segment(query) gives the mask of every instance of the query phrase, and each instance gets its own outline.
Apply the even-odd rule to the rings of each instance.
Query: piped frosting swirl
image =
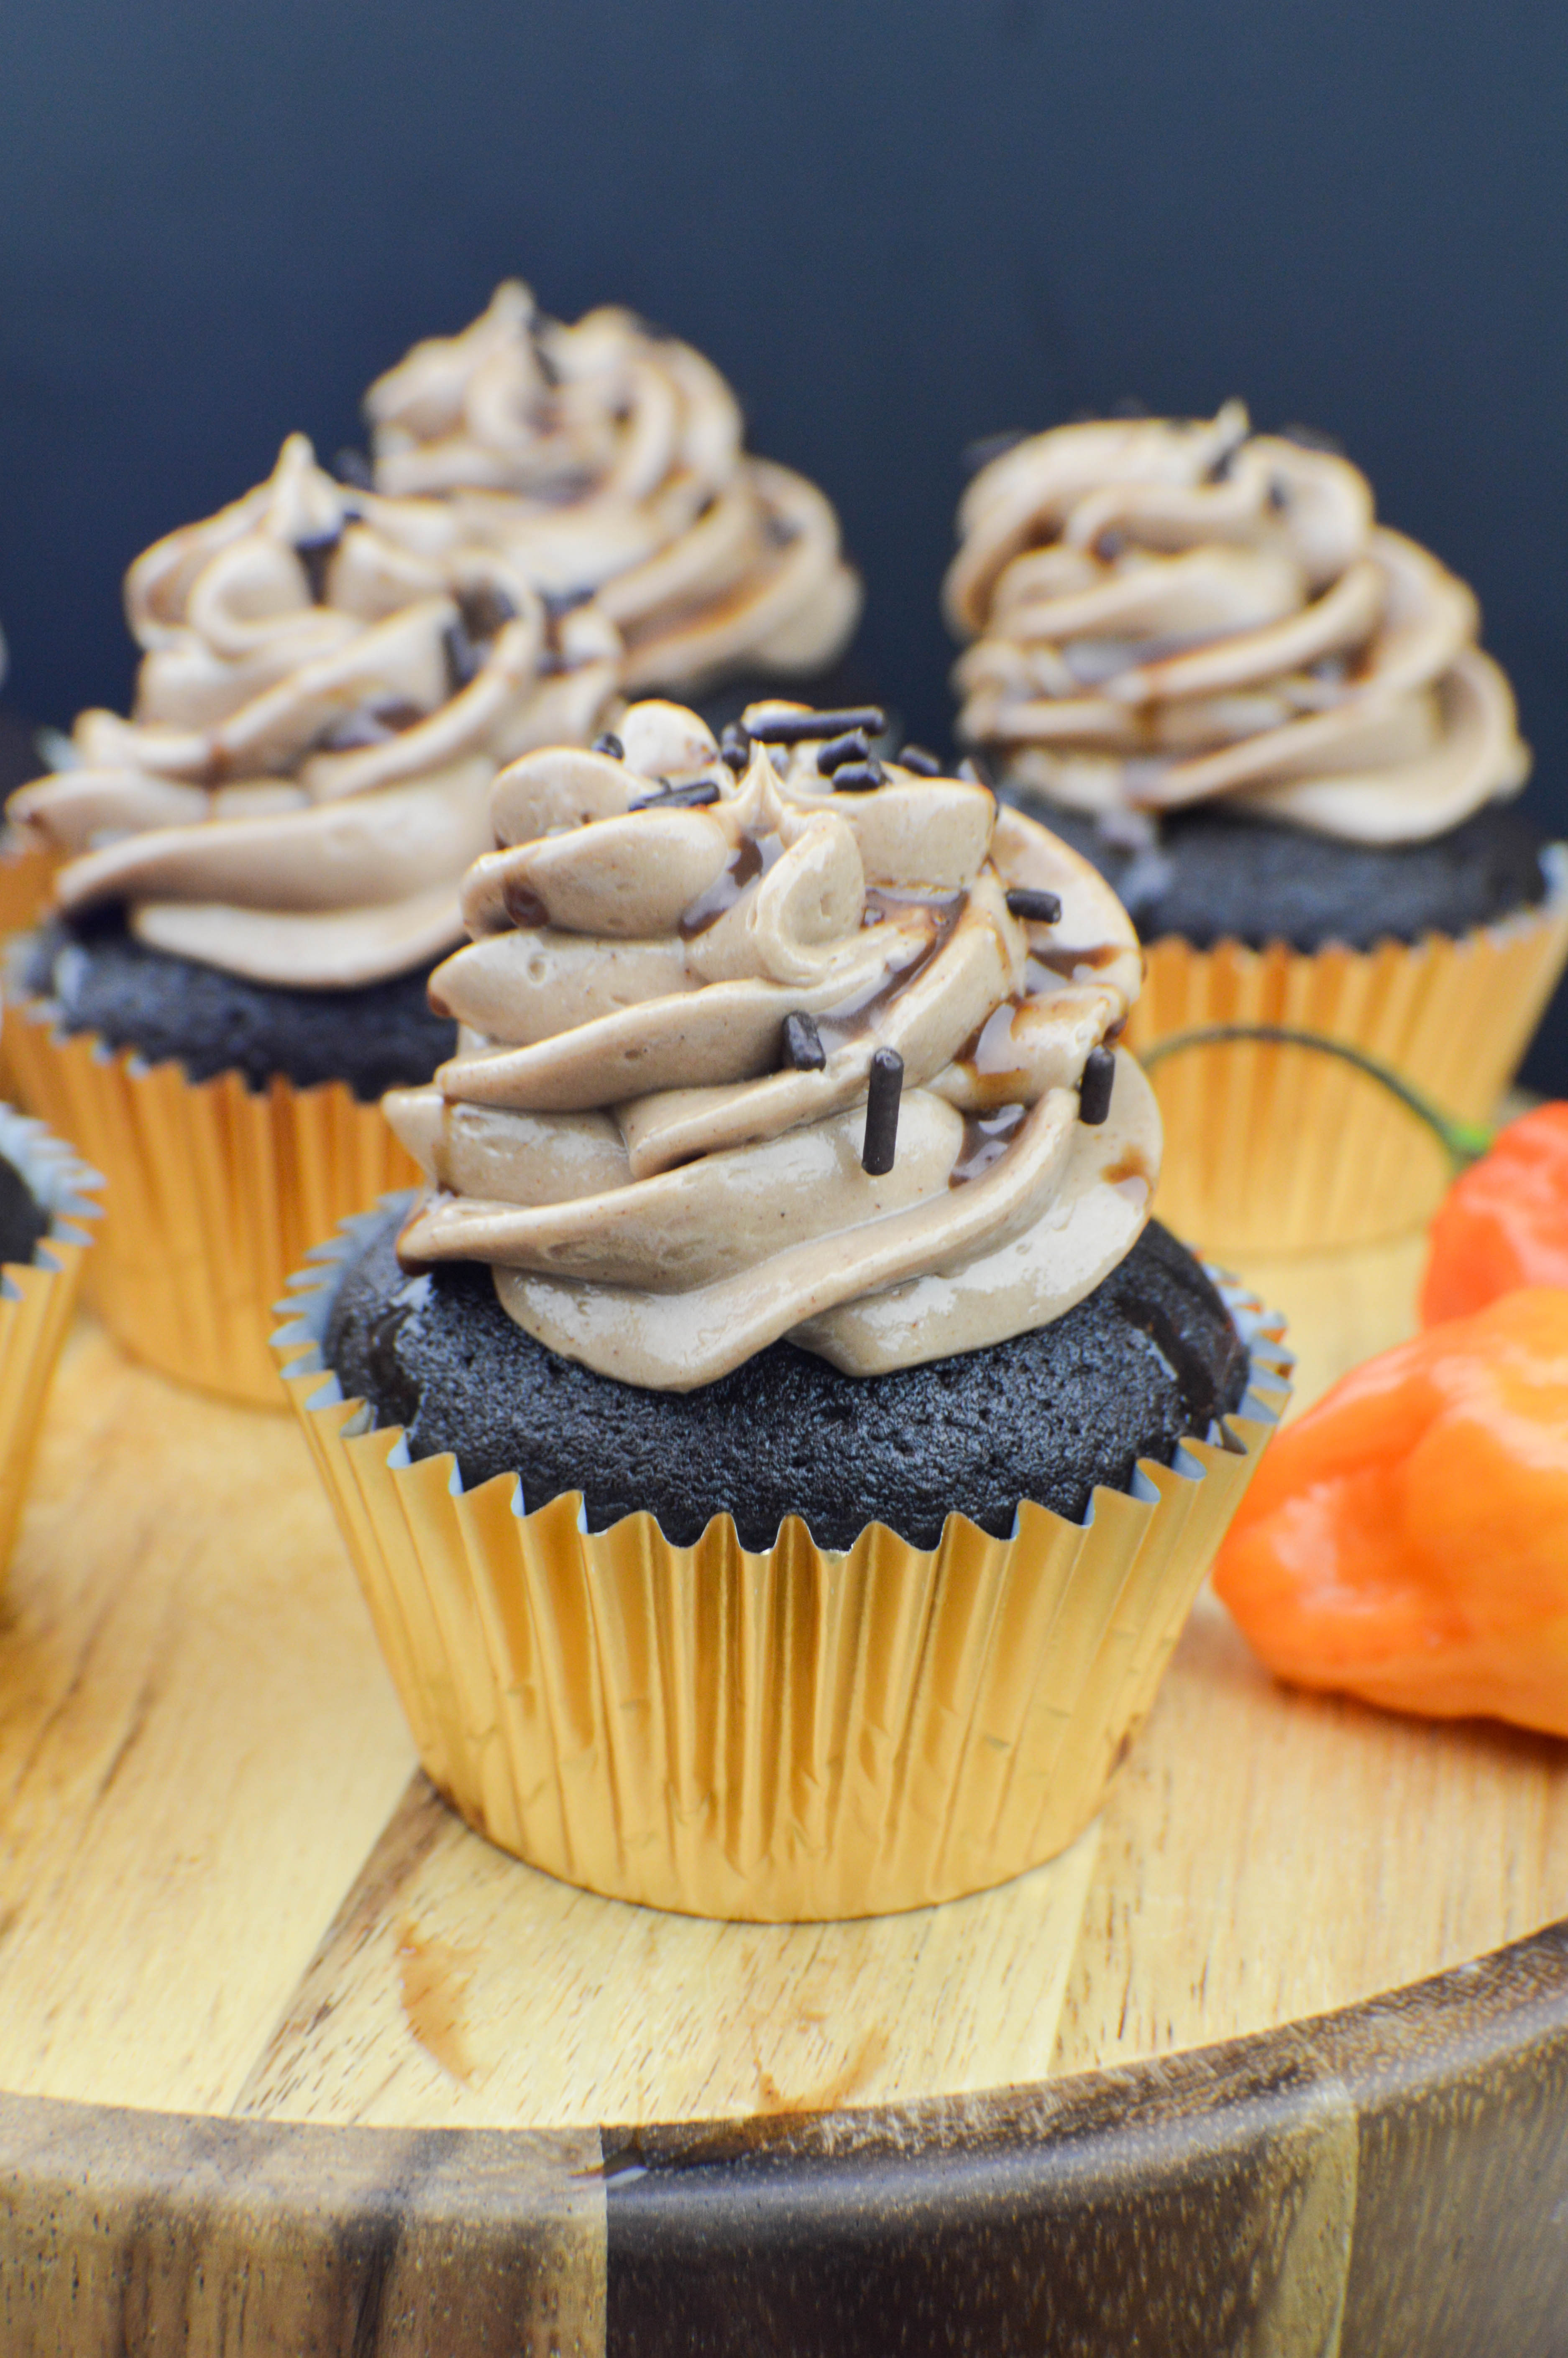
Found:
[[[1138,1066],[1112,1047],[1141,983],[1141,951],[1120,904],[1087,862],[977,784],[873,763],[839,719],[781,703],[752,707],[722,756],[700,719],[679,706],[650,701],[624,716],[617,752],[555,749],[524,754],[497,778],[491,803],[497,849],[475,863],[462,889],[470,943],[436,970],[431,1000],[460,1022],[459,1052],[429,1087],[389,1096],[387,1116],[433,1182],[399,1240],[406,1264],[486,1260],[509,1314],[550,1348],[624,1381],[677,1390],[710,1382],[784,1335],[859,1375],[943,1357],[1046,1324],[1081,1299],[1130,1249],[1145,1220],[1161,1153],[1158,1114]],[[867,1101],[875,1063],[901,1091],[891,1170],[869,1151]]]
[[[260,980],[303,988],[352,987],[421,965],[461,938],[458,882],[490,840],[486,797],[499,765],[530,745],[590,737],[615,698],[622,651],[615,627],[593,606],[558,616],[503,552],[468,545],[460,515],[437,502],[385,498],[345,487],[319,468],[308,439],[288,438],[269,481],[215,515],[173,534],[138,557],[126,577],[126,615],[143,653],[132,719],[93,709],[76,721],[72,765],[11,797],[12,820],[70,857],[56,882],[66,912],[124,902],[134,931],[150,945]]]
[[[799,475],[745,452],[741,410],[725,379],[698,352],[616,308],[600,308],[568,326],[542,316],[526,287],[503,283],[482,316],[457,337],[424,341],[372,387],[366,400],[378,488],[393,495],[438,494],[460,512],[466,536],[501,550],[556,600],[594,598],[625,644],[621,682],[628,695],[654,687],[691,688],[744,665],[795,676],[827,665],[849,641],[860,610],[860,582],[842,558],[837,518],[826,497]]]
[[[1360,842],[1390,843],[1433,837],[1521,785],[1530,767],[1505,675],[1476,644],[1479,611],[1470,590],[1416,543],[1376,522],[1367,479],[1337,454],[1283,437],[1250,434],[1244,406],[1231,401],[1212,420],[1113,419],[1064,427],[1023,440],[981,469],[959,508],[960,548],[946,579],[945,604],[954,631],[974,642],[956,666],[964,740],[992,753],[1011,782],[1074,809],[1167,812],[1206,802]]]

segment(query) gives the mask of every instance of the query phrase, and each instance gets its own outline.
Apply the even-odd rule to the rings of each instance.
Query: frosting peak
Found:
[[[1516,792],[1529,771],[1506,678],[1475,644],[1480,616],[1472,593],[1419,545],[1376,523],[1367,480],[1342,457],[1282,437],[1250,434],[1245,406],[1231,401],[1211,420],[1122,419],[1067,426],[1025,439],[980,471],[958,511],[961,544],[944,589],[949,622],[973,643],[956,668],[964,737],[996,752],[1011,782],[1073,808],[1169,810],[1223,797],[1227,807],[1369,843],[1421,838],[1452,828],[1488,799]]]
[[[593,596],[625,642],[622,683],[629,694],[654,685],[693,687],[744,662],[792,674],[826,666],[846,645],[860,611],[860,586],[840,555],[838,522],[829,502],[801,476],[745,453],[741,409],[724,378],[699,352],[620,308],[599,308],[570,326],[545,318],[524,286],[503,283],[481,317],[456,337],[425,341],[372,387],[366,400],[378,488],[394,495],[438,493],[459,507],[468,536],[506,551],[528,577],[557,599]]]
[[[860,1374],[974,1348],[1059,1316],[1127,1252],[1143,1223],[1159,1161],[1159,1118],[1138,1067],[1108,1051],[1140,985],[1141,957],[1130,924],[1092,867],[978,784],[867,762],[834,717],[784,704],[753,706],[722,752],[693,713],[653,702],[629,710],[616,751],[527,753],[497,778],[491,805],[496,844],[464,880],[463,912],[472,940],[432,977],[433,1002],[460,1021],[460,1051],[428,1089],[393,1093],[386,1112],[434,1184],[400,1242],[406,1260],[488,1260],[508,1313],[552,1348],[627,1381],[677,1390],[709,1382],[784,1334]]]
[[[326,474],[298,435],[286,440],[270,480],[216,515],[169,535],[135,561],[126,579],[126,616],[144,652],[132,719],[89,710],[75,724],[73,766],[23,789],[8,805],[14,821],[71,856],[57,879],[58,900],[68,912],[122,900],[136,934],[155,946],[265,981],[320,989],[356,985],[416,967],[461,937],[457,883],[490,839],[485,798],[498,766],[529,744],[589,735],[614,697],[622,650],[614,627],[592,607],[557,617],[504,552],[465,545],[460,519],[435,503],[385,499],[349,489]]]

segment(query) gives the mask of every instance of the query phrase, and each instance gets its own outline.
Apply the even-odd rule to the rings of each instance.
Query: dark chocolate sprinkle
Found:
[[[808,1012],[795,1011],[784,1018],[783,1029],[783,1055],[784,1066],[797,1070],[821,1070],[825,1067],[826,1055],[816,1022]]]
[[[748,767],[751,756],[751,738],[740,722],[732,722],[724,728],[720,740],[720,757],[729,768],[738,774]]]
[[[629,806],[630,810],[682,808],[715,804],[719,798],[719,788],[716,781],[702,780],[675,787],[665,786],[659,793],[633,801]]]
[[[882,784],[883,775],[880,763],[873,760],[843,763],[833,773],[834,792],[863,793],[872,791]]]
[[[886,726],[886,715],[880,707],[865,706],[797,714],[777,715],[762,727],[751,731],[769,743],[790,744],[826,739],[860,728],[873,737],[881,734]]]
[[[304,538],[294,545],[307,576],[313,603],[320,605],[327,603],[327,573],[330,559],[341,539],[342,527],[341,523],[330,532]]]
[[[459,602],[463,625],[471,641],[491,641],[516,614],[516,605],[504,590],[494,585],[485,585],[460,595]]]
[[[816,767],[819,773],[827,775],[849,762],[865,762],[871,755],[871,741],[863,729],[854,729],[832,739],[822,746],[816,754]]]
[[[1029,438],[1026,428],[1003,430],[971,441],[961,452],[960,466],[965,476],[973,476]]]
[[[1007,891],[1005,896],[1007,908],[1013,916],[1024,922],[1055,925],[1062,916],[1062,903],[1059,896],[1051,892],[1031,888],[1014,888]]]
[[[605,731],[596,738],[590,749],[594,752],[618,761],[624,761],[624,748],[622,740],[612,732]]]
[[[1102,1046],[1096,1046],[1087,1059],[1080,1083],[1079,1120],[1087,1126],[1098,1126],[1104,1123],[1109,1112],[1115,1075],[1115,1058],[1113,1053]]]
[[[870,1176],[885,1175],[893,1169],[904,1061],[896,1052],[883,1047],[875,1052],[871,1065],[861,1165]]]
[[[1126,534],[1113,528],[1101,534],[1096,546],[1095,554],[1104,562],[1112,562],[1122,554],[1127,545]]]
[[[346,447],[338,452],[333,462],[333,471],[339,481],[362,490],[374,491],[374,477],[373,465],[366,454],[355,448]]]
[[[1288,489],[1281,479],[1275,478],[1271,481],[1268,494],[1269,506],[1275,511],[1281,511],[1288,505],[1290,496]]]
[[[483,665],[483,656],[461,622],[458,621],[449,625],[443,634],[443,643],[451,693],[455,695],[467,687],[478,675]]]
[[[907,744],[896,758],[898,765],[921,776],[934,777],[942,775],[942,764],[936,756],[919,744]]]

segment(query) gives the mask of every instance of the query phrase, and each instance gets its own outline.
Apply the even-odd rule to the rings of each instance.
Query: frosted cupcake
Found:
[[[1020,1872],[1076,1834],[1139,1720],[1271,1419],[1280,1375],[1259,1317],[1147,1218],[1160,1157],[1159,1115],[1139,1068],[1115,1046],[1140,984],[1134,932],[1094,868],[981,787],[871,758],[880,715],[754,705],[722,756],[696,714],[658,701],[632,708],[610,752],[532,753],[502,773],[491,802],[497,844],[463,886],[470,944],[437,969],[431,994],[461,1025],[460,1050],[427,1088],[394,1094],[387,1113],[431,1183],[424,1195],[351,1224],[302,1288],[278,1345],[430,1775],[475,1825],[550,1871],[616,1896],[713,1914],[766,1918],[863,1913],[927,1902]]]
[[[1007,795],[1059,828],[1118,885],[1149,948],[1149,979],[1129,1036],[1138,1049],[1217,1023],[1284,1024],[1345,1041],[1401,1074],[1453,1115],[1487,1117],[1516,1067],[1568,953],[1559,851],[1511,805],[1530,768],[1506,677],[1479,647],[1474,596],[1422,547],[1377,522],[1366,479],[1334,451],[1283,436],[1252,435],[1238,402],[1209,420],[1124,419],[1066,427],[1022,441],[980,471],[959,510],[962,544],[945,587],[949,622],[973,643],[957,665],[961,731]],[[1396,1107],[1356,1074],[1297,1048],[1249,1046],[1188,1053],[1160,1070],[1169,1142],[1166,1210],[1184,1233],[1235,1249],[1350,1241],[1419,1225],[1442,1190],[1444,1165]]]
[[[0,1104],[0,1585],[16,1533],[50,1379],[72,1316],[85,1257],[100,1211],[98,1176],[38,1122]]]
[[[837,516],[823,493],[796,472],[746,452],[740,405],[719,372],[687,344],[654,331],[624,308],[600,308],[569,326],[541,315],[524,286],[505,282],[483,315],[459,336],[421,342],[366,395],[376,486],[393,495],[437,495],[458,505],[468,536],[501,549],[557,605],[590,598],[618,630],[625,651],[619,681],[627,694],[710,692],[727,682],[726,717],[747,701],[746,683],[826,679],[850,640],[861,608],[860,584],[842,557]]]
[[[311,1237],[409,1174],[375,1107],[385,1087],[425,1078],[456,1040],[425,999],[431,964],[462,936],[458,884],[490,837],[486,798],[499,766],[527,745],[591,736],[615,705],[620,641],[592,607],[557,615],[502,552],[464,546],[460,517],[439,504],[351,492],[324,472],[301,436],[286,442],[272,478],[230,508],[154,546],[127,575],[126,612],[143,654],[132,718],[90,710],[73,730],[73,764],[11,797],[12,822],[59,857],[56,916],[12,954],[6,1050],[26,1100],[79,1142],[111,1178],[111,1210],[92,1277],[96,1300],[122,1341],[165,1370],[242,1398],[279,1401],[266,1345],[266,1305]]]

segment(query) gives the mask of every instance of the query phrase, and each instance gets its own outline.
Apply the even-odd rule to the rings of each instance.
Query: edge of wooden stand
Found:
[[[1174,2358],[1242,2348],[1279,2358],[1546,2349],[1568,2308],[1568,1920],[1473,1963],[1338,2012],[1214,2046],[1058,2081],[901,2106],[594,2132],[368,2129],[141,2112],[0,2094],[0,2344],[10,2357],[178,2351],[460,2357],[498,2348],[621,2353],[804,2352],[841,2358],[893,2349],[1159,2349]]]

